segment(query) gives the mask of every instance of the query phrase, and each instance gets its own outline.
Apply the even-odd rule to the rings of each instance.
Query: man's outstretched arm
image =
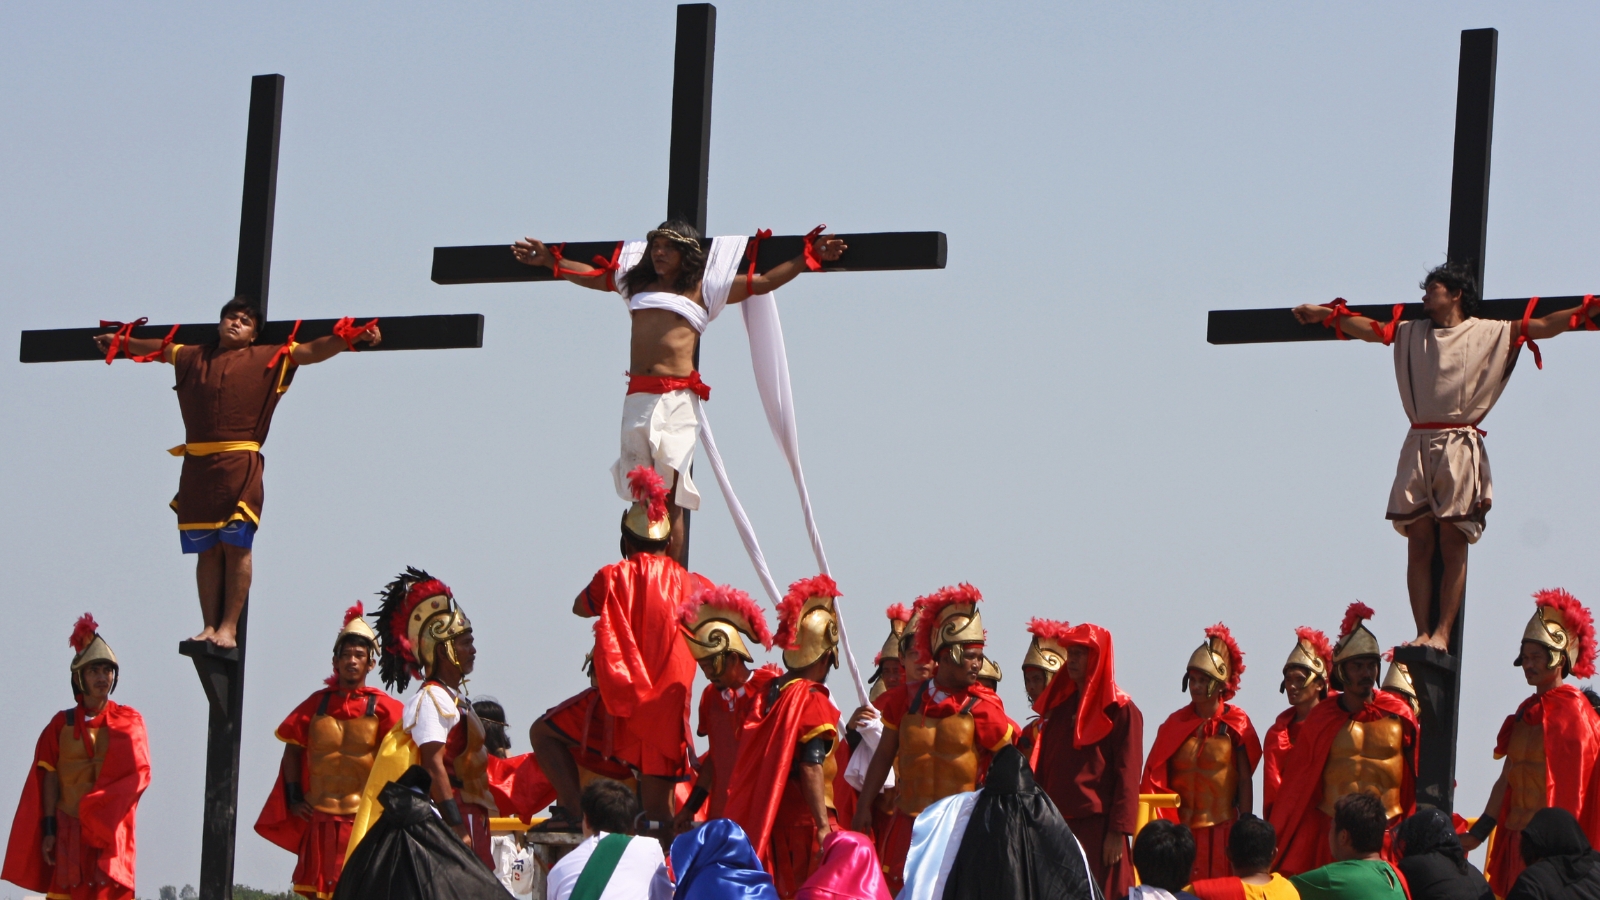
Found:
[[[128,337],[125,352],[128,356],[143,356],[160,351],[167,344],[160,338],[138,338]],[[93,339],[98,349],[103,352],[107,352],[117,336],[113,331],[103,334],[95,335]],[[161,362],[171,364],[170,354],[164,353],[157,359]]]
[[[1594,319],[1600,312],[1600,299],[1544,316],[1529,320],[1527,337],[1531,339],[1543,339],[1552,337],[1577,327],[1585,327],[1580,318]],[[1520,336],[1521,322],[1514,323],[1514,337]]]
[[[1382,342],[1382,324],[1370,318],[1359,315],[1345,315],[1341,327],[1345,335],[1369,342]],[[1293,315],[1300,324],[1324,324],[1335,312],[1331,306],[1312,304],[1303,304],[1293,308]]]
[[[736,279],[730,291],[728,303],[739,303],[754,295],[766,294],[782,286],[809,269],[803,253],[764,273],[753,276],[747,284],[743,277]],[[844,241],[835,235],[823,235],[814,239],[812,247],[818,257],[824,261],[837,261],[848,248]]]
[[[309,365],[323,361],[347,349],[344,338],[337,335],[328,335],[303,343],[298,343],[290,354],[297,365]],[[353,343],[366,343],[374,347],[381,343],[382,338],[379,326],[375,324],[351,338]]]
[[[607,292],[612,290],[604,276],[607,271],[579,261],[561,259],[559,263],[562,278],[580,286]],[[546,267],[555,270],[558,261],[547,245],[531,237],[525,237],[511,246],[514,257],[525,265]]]

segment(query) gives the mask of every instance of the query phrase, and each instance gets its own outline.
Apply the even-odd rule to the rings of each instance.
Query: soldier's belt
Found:
[[[219,453],[240,451],[259,452],[261,447],[260,442],[248,441],[219,441],[217,442],[200,442],[183,444],[170,448],[167,452],[174,456],[207,456]]]

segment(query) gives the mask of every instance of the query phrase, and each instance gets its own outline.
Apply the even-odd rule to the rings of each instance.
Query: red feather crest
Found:
[[[1355,601],[1348,606],[1340,626],[1339,637],[1341,641],[1354,631],[1356,627],[1366,620],[1375,617],[1375,612],[1368,606],[1360,601]]]
[[[1326,671],[1332,671],[1332,646],[1324,632],[1307,626],[1301,626],[1296,629],[1297,638],[1308,643],[1312,648],[1314,652],[1323,662]]]
[[[833,597],[842,596],[834,580],[828,575],[820,574],[813,577],[799,580],[791,584],[785,596],[778,604],[778,631],[772,642],[781,649],[797,649],[797,629],[799,614],[808,598],[820,596]]]
[[[1207,638],[1220,638],[1227,648],[1229,663],[1229,677],[1225,685],[1223,695],[1224,699],[1230,699],[1237,693],[1245,667],[1243,660],[1243,653],[1227,626],[1220,622],[1204,630]]]
[[[886,612],[886,617],[892,621],[896,621],[904,623],[909,623],[913,612],[905,604],[897,603],[889,607]]]
[[[76,653],[81,653],[92,641],[97,632],[98,626],[96,621],[91,614],[86,612],[76,621],[72,632],[69,638],[69,644]]]
[[[391,625],[403,657],[413,671],[413,677],[420,677],[422,673],[421,664],[415,654],[415,649],[408,638],[407,623],[416,606],[428,599],[441,594],[452,594],[447,585],[437,579],[430,579],[413,584],[407,592],[405,600],[393,616]]]
[[[1565,622],[1565,629],[1579,641],[1578,658],[1572,661],[1571,674],[1578,678],[1590,678],[1594,676],[1596,668],[1595,630],[1591,613],[1578,599],[1564,589],[1544,589],[1535,594],[1536,605],[1551,607],[1561,612]]]
[[[764,611],[746,592],[728,585],[701,587],[681,604],[679,611],[680,622],[686,627],[692,627],[697,618],[701,605],[708,605],[740,615],[748,622],[755,638],[768,650],[772,648],[773,639],[765,617]]]
[[[975,604],[983,599],[978,589],[967,583],[961,583],[957,585],[944,587],[932,594],[917,599],[916,604],[920,609],[917,634],[915,639],[919,657],[924,660],[934,659],[931,644],[932,634],[942,611],[954,604]]]
[[[653,523],[661,521],[666,515],[666,505],[667,491],[663,478],[652,468],[641,464],[627,474],[630,490],[635,502],[646,504],[648,520]]]
[[[1026,630],[1040,639],[1052,640],[1061,645],[1065,646],[1066,637],[1072,628],[1068,622],[1036,618],[1031,618]]]
[[[365,616],[363,602],[359,601],[345,611],[341,629],[347,626],[354,620]]]

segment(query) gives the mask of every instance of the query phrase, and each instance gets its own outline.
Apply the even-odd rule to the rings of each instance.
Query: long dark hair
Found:
[[[1460,292],[1463,316],[1471,318],[1477,315],[1481,298],[1475,268],[1467,262],[1449,261],[1429,271],[1419,286],[1424,290],[1432,283],[1438,283],[1449,292]]]
[[[692,290],[699,285],[703,277],[706,261],[704,242],[698,229],[685,221],[674,219],[662,223],[655,231],[669,231],[689,240],[672,242],[682,253],[682,264],[677,278],[671,288],[676,292],[682,294]],[[646,288],[658,279],[647,243],[644,254],[638,263],[628,270],[623,279],[630,295]]]

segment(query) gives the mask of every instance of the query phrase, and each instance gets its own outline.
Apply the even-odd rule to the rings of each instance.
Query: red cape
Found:
[[[1262,755],[1261,745],[1251,722],[1243,710],[1229,703],[1223,702],[1215,719],[1203,720],[1194,712],[1192,705],[1188,705],[1173,713],[1159,727],[1151,750],[1147,758],[1140,789],[1140,793],[1173,793],[1169,780],[1168,763],[1171,757],[1196,730],[1204,726],[1208,736],[1216,734],[1222,725],[1232,731],[1245,750],[1253,773]],[[1160,816],[1174,822],[1179,821],[1176,809],[1158,810]]]
[[[679,634],[678,609],[699,580],[665,555],[639,554],[601,569],[584,593],[600,620],[594,626],[595,638],[593,664],[597,687],[608,714],[629,720],[629,728],[642,742],[668,758],[680,756],[686,743],[692,742],[688,725],[692,681],[698,667]]]
[[[256,832],[270,842],[292,853],[298,853],[309,822],[290,812],[283,792],[284,783],[280,766],[273,786],[254,826]],[[315,716],[323,695],[337,689],[326,687],[311,695],[291,712],[274,733],[280,740],[300,747],[301,791],[309,791],[309,766],[304,744],[311,719]],[[381,744],[384,737],[402,717],[403,705],[380,689],[364,686],[350,693],[352,697],[365,697],[371,693],[379,696],[374,712],[378,720],[377,743]]]
[[[1600,719],[1583,694],[1574,686],[1563,684],[1542,695],[1531,696],[1520,705],[1516,713],[1505,720],[1499,733],[1495,750],[1495,759],[1503,758],[1509,748],[1512,728],[1520,716],[1530,724],[1542,724],[1546,766],[1547,806],[1564,808],[1573,814],[1592,844],[1600,844],[1600,771],[1595,762],[1600,756]],[[1518,841],[1511,840],[1503,833],[1497,837],[1488,867],[1498,896],[1508,892],[1522,868]],[[1509,792],[1498,813],[1500,823],[1506,822],[1510,813]]]
[[[1090,672],[1085,689],[1085,698],[1079,705],[1074,731],[1074,747],[1080,749],[1099,742],[1110,733],[1113,724],[1106,707],[1130,702],[1130,698],[1116,686],[1114,676],[1114,648],[1110,632],[1096,625],[1084,624],[1072,628],[1062,640],[1063,644],[1083,646],[1091,650]],[[1034,703],[1034,710],[1043,717],[1077,692],[1078,686],[1062,668]]]
[[[729,798],[725,815],[742,827],[766,869],[773,872],[773,861],[770,843],[772,827],[789,776],[795,750],[802,736],[802,728],[818,701],[833,706],[826,686],[798,679],[780,688],[777,699],[745,730],[731,783],[737,787]],[[838,716],[835,708],[833,717],[836,723]],[[841,743],[835,735],[835,746]]]
[[[1343,694],[1331,693],[1300,726],[1298,737],[1285,762],[1284,777],[1277,794],[1270,819],[1278,836],[1278,855],[1272,868],[1287,875],[1298,874],[1317,867],[1330,852],[1311,814],[1321,802],[1324,770],[1335,735],[1352,720],[1367,722],[1393,715],[1401,719],[1411,750],[1405,758],[1400,800],[1403,815],[1408,816],[1414,812],[1417,741],[1417,723],[1408,702],[1388,692],[1376,689],[1373,700],[1353,716],[1345,711],[1339,701]]]
[[[491,754],[487,760],[487,773],[490,792],[495,799],[499,815],[518,818],[525,822],[556,800],[556,792],[538,765],[535,756],[532,752],[503,759]]]
[[[80,800],[78,813],[84,842],[100,849],[108,878],[132,891],[135,884],[135,814],[138,801],[150,782],[149,752],[143,720],[138,711],[108,700],[104,727],[110,731],[106,757],[94,787]],[[59,737],[65,722],[66,711],[55,714],[37,742],[33,766],[25,783],[13,823],[0,877],[30,891],[48,892],[54,869],[45,865],[40,850],[42,807],[42,770],[37,764],[40,760],[54,765],[59,757]]]
[[[1295,708],[1291,707],[1278,715],[1263,740],[1263,818],[1270,818],[1273,805],[1282,781],[1283,766],[1293,745],[1293,737],[1300,730],[1294,727]]]

